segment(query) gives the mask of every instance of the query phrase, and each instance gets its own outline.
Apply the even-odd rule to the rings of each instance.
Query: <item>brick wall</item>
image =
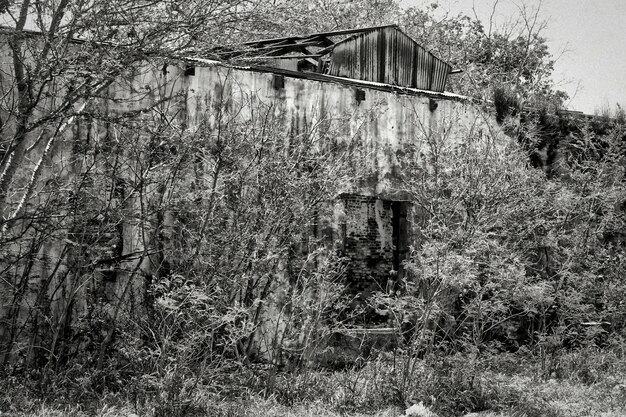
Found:
[[[344,216],[341,226],[341,232],[343,255],[349,259],[347,274],[348,283],[352,292],[358,292],[366,295],[374,291],[382,291],[391,289],[399,277],[398,272],[401,268],[401,262],[404,258],[406,250],[408,237],[408,225],[406,221],[406,209],[407,203],[380,199],[368,196],[347,194],[340,197],[343,203]]]

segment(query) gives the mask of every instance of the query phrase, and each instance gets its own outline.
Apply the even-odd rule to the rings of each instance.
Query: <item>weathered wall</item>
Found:
[[[445,146],[455,146],[471,135],[481,135],[494,128],[478,107],[469,100],[453,95],[432,95],[414,90],[384,91],[381,85],[364,83],[358,86],[344,84],[343,80],[330,78],[327,82],[300,78],[293,78],[257,71],[215,65],[195,68],[195,76],[181,77],[181,82],[188,93],[185,110],[191,124],[199,124],[207,117],[214,123],[215,109],[222,107],[238,112],[242,119],[251,118],[252,103],[262,102],[272,106],[287,134],[299,134],[313,125],[324,140],[357,141],[360,152],[356,169],[362,174],[351,183],[345,184],[342,213],[334,218],[331,225],[337,246],[351,261],[348,267],[349,280],[353,289],[370,292],[387,288],[399,279],[397,274],[411,239],[405,232],[410,229],[414,213],[405,214],[393,220],[391,205],[392,201],[403,201],[407,199],[405,179],[418,173],[409,172],[401,167],[407,158],[420,159],[423,165],[428,165],[428,159],[434,157],[431,146],[433,142],[447,142]],[[394,221],[402,224],[402,248],[398,248],[392,225]]]
[[[336,242],[353,261],[349,269],[356,287],[370,291],[392,279],[399,262],[399,238],[406,245],[410,238],[398,236],[398,229],[408,230],[413,217],[411,213],[394,218],[392,202],[405,200],[404,179],[418,174],[402,168],[405,158],[426,162],[434,157],[429,142],[446,139],[453,144],[493,127],[477,107],[469,101],[453,95],[439,95],[366,83],[356,84],[330,76],[324,81],[278,75],[267,72],[206,62],[197,64],[194,75],[185,74],[186,64],[158,61],[131,72],[108,88],[108,98],[95,101],[89,105],[106,116],[149,109],[149,113],[168,115],[181,130],[196,126],[216,127],[226,116],[242,123],[254,119],[259,106],[272,109],[277,122],[285,133],[285,146],[294,135],[306,133],[317,137],[320,143],[351,143],[359,149],[354,165],[358,176],[341,186],[343,193],[353,196],[343,200],[343,212],[327,223]],[[151,197],[166,192],[156,185],[144,186],[141,174],[152,138],[138,135],[130,146],[119,142],[118,129],[101,117],[97,120],[77,122],[58,140],[39,180],[42,185],[52,180],[79,183],[87,173],[99,195],[83,195],[84,202],[94,202],[93,223],[100,221],[96,202],[112,193],[120,194],[112,200],[129,217],[108,235],[89,236],[90,224],[75,224],[70,218],[59,222],[55,238],[45,242],[27,267],[16,264],[11,272],[25,286],[18,303],[7,288],[2,291],[0,338],[12,320],[25,321],[37,314],[40,297],[52,299],[52,314],[64,325],[87,312],[93,314],[94,305],[104,305],[103,314],[117,314],[120,305],[137,307],[137,315],[145,312],[146,287],[151,283],[152,271],[162,263],[148,226],[162,220],[139,217],[150,204]],[[114,172],[109,162],[99,162],[97,154],[115,148],[125,155],[125,166]],[[23,178],[28,178],[42,149],[34,147],[30,164],[20,167]],[[44,186],[30,204],[35,205],[46,199]],[[25,249],[16,244],[11,249],[16,260]],[[63,329],[60,325],[51,332],[61,338]],[[341,196],[328,196],[329,202]],[[14,203],[20,198],[17,191]]]
[[[146,65],[122,77],[97,95],[108,99],[97,98],[76,104],[69,112],[62,112],[59,117],[51,117],[67,97],[67,80],[60,76],[43,89],[42,99],[32,114],[30,123],[41,123],[41,128],[30,130],[25,138],[26,153],[19,166],[2,213],[3,219],[0,240],[8,242],[0,250],[0,365],[4,363],[8,352],[29,362],[33,357],[33,347],[51,345],[50,357],[56,354],[69,329],[83,319],[106,320],[107,315],[116,315],[121,306],[139,315],[146,313],[144,300],[150,271],[153,265],[148,231],[138,225],[143,222],[141,207],[146,204],[145,187],[139,186],[145,153],[136,150],[149,146],[149,139],[140,134],[127,134],[133,128],[114,121],[123,113],[136,111],[158,102],[165,83],[157,67]],[[12,75],[12,57],[4,45],[2,57],[3,78],[0,115],[4,121],[1,132],[8,145],[15,132],[16,88]],[[126,214],[126,222],[108,217],[113,212]],[[24,218],[17,211],[21,205],[27,214]],[[85,115],[70,116],[83,108]]]
[[[398,179],[411,173],[402,172],[400,160],[409,152],[417,158],[429,158],[427,139],[436,136],[446,136],[450,142],[461,142],[470,135],[475,135],[493,128],[488,119],[478,107],[460,96],[429,94],[418,90],[400,89],[396,92],[380,90],[380,84],[366,82],[358,86],[344,84],[341,79],[329,77],[327,82],[298,78],[284,77],[284,87],[275,88],[275,76],[271,73],[214,65],[195,68],[195,76],[182,76],[178,79],[179,69],[169,67],[170,76],[179,80],[182,89],[187,92],[186,111],[190,125],[198,124],[207,118],[215,124],[215,109],[222,107],[238,110],[240,119],[249,118],[254,103],[262,102],[273,106],[275,113],[282,121],[286,134],[293,134],[314,125],[321,135],[329,124],[334,126],[332,133],[337,139],[358,141],[363,157],[367,164],[369,175],[364,181],[350,185],[351,191],[357,190],[362,194],[384,197],[395,197],[400,191]],[[363,90],[364,100],[357,100],[357,90]]]

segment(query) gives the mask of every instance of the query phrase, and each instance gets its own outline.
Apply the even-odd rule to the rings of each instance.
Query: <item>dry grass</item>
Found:
[[[0,416],[33,417],[165,417],[188,416],[241,417],[356,417],[361,416],[398,417],[403,415],[405,406],[397,395],[396,375],[390,364],[380,360],[368,362],[364,368],[333,372],[308,371],[297,373],[278,373],[273,376],[271,392],[262,388],[268,375],[255,375],[256,382],[238,386],[228,391],[214,389],[216,382],[208,381],[182,396],[189,408],[174,405],[166,391],[171,388],[165,383],[158,396],[144,396],[140,402],[130,388],[102,395],[81,404],[70,404],[72,396],[38,399],[16,381],[0,385]],[[410,398],[415,402],[423,400],[441,416],[458,416],[468,412],[467,403],[458,398],[459,391],[477,399],[482,411],[468,414],[473,417],[626,417],[626,364],[622,357],[594,355],[564,357],[559,379],[542,379],[536,364],[517,360],[517,369],[504,366],[515,362],[502,355],[492,358],[488,366],[475,374],[460,361],[452,374],[446,369],[421,365],[415,377],[420,380]],[[469,391],[465,382],[461,381],[467,376],[473,382]],[[460,408],[454,409],[454,404],[462,404]]]
[[[547,402],[556,417],[585,417],[589,416],[608,417],[626,417],[626,380],[612,388],[604,384],[585,385],[579,382],[550,380],[541,382],[522,376],[506,376],[502,374],[492,374],[488,376],[492,385],[503,391],[509,390],[521,391],[535,401]],[[217,417],[354,417],[368,416],[383,417],[397,417],[403,415],[404,408],[389,406],[367,412],[349,412],[337,410],[336,405],[321,401],[312,401],[289,406],[278,402],[275,397],[265,398],[254,396],[244,400],[233,400],[221,401],[210,395],[199,394],[193,399],[203,410],[201,415],[209,415]],[[139,417],[156,415],[154,405],[137,410],[131,405],[106,404],[107,400],[115,403],[120,399],[104,397],[98,405],[89,409],[79,405],[58,406],[45,404],[33,400],[27,401],[23,399],[12,407],[7,407],[2,410],[1,416],[30,417]],[[469,414],[473,417],[512,417],[533,416],[528,408],[512,406],[508,411],[498,412],[488,411]]]

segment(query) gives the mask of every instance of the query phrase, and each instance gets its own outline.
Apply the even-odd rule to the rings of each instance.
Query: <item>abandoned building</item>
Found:
[[[346,137],[357,131],[362,148],[367,150],[370,175],[368,180],[352,186],[336,198],[338,202],[337,215],[331,221],[334,228],[334,240],[339,243],[342,253],[351,260],[348,270],[348,278],[354,291],[369,292],[386,289],[402,276],[402,265],[411,244],[410,228],[415,214],[410,201],[401,193],[398,181],[403,174],[398,158],[408,152],[416,152],[418,158],[426,138],[433,135],[447,135],[453,141],[461,141],[473,130],[480,132],[487,128],[478,108],[469,98],[444,91],[449,75],[459,72],[417,43],[395,25],[384,26],[260,40],[214,50],[216,60],[189,58],[182,77],[189,93],[189,103],[196,103],[188,109],[191,118],[204,114],[227,92],[229,99],[240,103],[251,92],[262,100],[274,100],[278,107],[286,130],[292,132],[329,114],[348,114],[350,120],[341,127]],[[211,93],[210,88],[216,85],[215,80],[224,80],[218,91]],[[167,76],[180,78],[174,67]]]
[[[400,186],[403,178],[412,174],[403,170],[400,160],[407,154],[424,159],[428,158],[426,142],[435,136],[459,143],[469,136],[497,128],[495,120],[469,98],[445,91],[448,77],[455,72],[450,65],[436,57],[395,26],[378,27],[269,39],[214,49],[210,56],[147,63],[144,69],[136,71],[134,76],[110,87],[108,92],[114,99],[106,111],[138,110],[158,102],[168,95],[185,97],[175,107],[177,118],[183,119],[186,126],[215,125],[218,113],[236,108],[237,119],[244,121],[253,119],[254,103],[268,103],[284,131],[293,134],[332,117],[337,118],[332,133],[335,137],[355,138],[365,161],[367,175],[349,185],[338,195],[329,197],[335,206],[332,218],[326,220],[332,230],[333,238],[345,257],[349,258],[348,278],[354,291],[370,292],[385,288],[402,274],[402,265],[411,244],[410,231],[418,212]],[[130,270],[151,267],[147,259],[143,264],[116,273],[110,289],[121,300],[129,293],[139,299],[144,293],[142,280],[126,285]],[[51,243],[34,269],[39,277],[54,275],[54,260],[64,255]],[[141,251],[143,242],[131,225],[124,225],[122,231],[124,243],[122,256]],[[83,124],[69,129],[66,134],[86,138],[99,135],[95,126]],[[3,302],[1,316],[22,314],[9,309],[11,302]],[[52,162],[63,171],[63,149],[56,149],[58,157]],[[38,298],[37,289],[33,286],[23,298]],[[112,281],[110,272],[98,270],[106,282]],[[70,308],[86,308],[85,303],[77,299]],[[0,339],[5,331],[0,325]]]

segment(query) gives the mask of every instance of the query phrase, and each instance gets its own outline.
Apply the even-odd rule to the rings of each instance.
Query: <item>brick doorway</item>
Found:
[[[341,232],[343,256],[349,259],[347,277],[350,293],[360,293],[365,297],[376,291],[391,291],[397,288],[400,281],[405,274],[401,263],[406,259],[409,250],[410,230],[408,218],[410,203],[406,201],[386,200],[374,197],[358,195],[343,195],[341,198],[343,202],[344,220],[341,224]]]

